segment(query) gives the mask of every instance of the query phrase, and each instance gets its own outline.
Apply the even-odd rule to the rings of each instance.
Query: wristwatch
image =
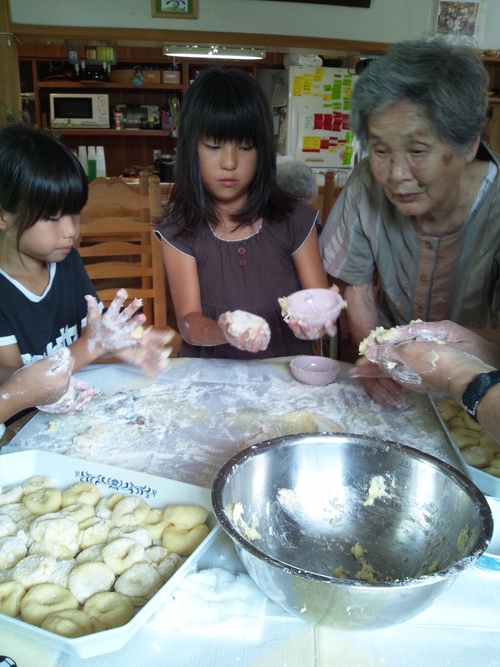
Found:
[[[463,407],[471,416],[474,421],[478,421],[476,414],[479,404],[481,400],[489,389],[500,382],[500,370],[496,370],[488,373],[481,373],[474,378],[467,386],[462,396],[461,402]]]

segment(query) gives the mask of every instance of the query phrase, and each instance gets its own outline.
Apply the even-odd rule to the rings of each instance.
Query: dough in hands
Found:
[[[255,340],[259,335],[269,343],[271,335],[270,327],[265,319],[255,314],[240,310],[236,310],[229,313],[227,320],[229,334],[234,337],[237,338],[247,333],[249,341]]]

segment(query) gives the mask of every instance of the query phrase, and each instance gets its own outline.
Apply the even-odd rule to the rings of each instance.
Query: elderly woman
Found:
[[[443,41],[418,40],[395,45],[383,56],[371,62],[353,89],[351,127],[370,156],[357,165],[330,215],[320,238],[324,266],[331,275],[347,283],[344,296],[348,303],[347,314],[352,337],[358,344],[377,326],[391,327],[419,319],[433,321],[450,320],[469,328],[494,329],[499,327],[500,270],[500,195],[499,156],[493,154],[480,142],[486,119],[488,76],[477,51]],[[405,398],[401,389],[390,377],[365,380],[366,391],[379,403],[400,405]],[[376,273],[379,281],[378,297],[376,302],[373,286]]]

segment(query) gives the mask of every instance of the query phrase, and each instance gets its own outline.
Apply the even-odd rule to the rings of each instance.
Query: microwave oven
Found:
[[[50,119],[51,127],[60,128],[110,128],[109,95],[97,93],[96,94],[74,93],[53,93],[49,95],[50,107]]]

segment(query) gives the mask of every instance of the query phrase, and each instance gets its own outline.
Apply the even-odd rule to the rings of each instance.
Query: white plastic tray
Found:
[[[207,522],[211,530],[204,541],[145,606],[139,610],[129,623],[121,627],[73,639],[63,637],[16,619],[0,614],[0,627],[15,632],[54,649],[82,658],[89,658],[121,649],[170,594],[182,577],[183,573],[214,538],[218,530],[218,524],[212,509],[209,489],[129,470],[36,450],[0,455],[0,486],[6,487],[21,483],[34,475],[51,475],[61,489],[81,481],[91,481],[99,486],[102,498],[117,492],[142,497],[152,507],[162,507],[174,503],[199,504],[209,511]]]
[[[463,465],[468,476],[485,495],[491,496],[496,498],[500,498],[500,479],[468,464],[462,455],[461,451],[454,441],[452,436],[445,422],[442,418],[435,402],[447,397],[443,395],[436,394],[430,395],[430,399],[442,426],[444,431],[448,438],[452,446],[458,455]]]

